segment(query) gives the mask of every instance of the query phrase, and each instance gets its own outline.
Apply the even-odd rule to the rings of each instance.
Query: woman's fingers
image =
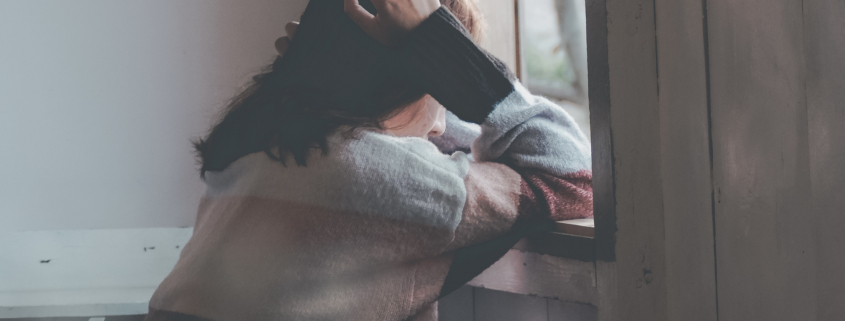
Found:
[[[371,29],[375,18],[375,16],[370,13],[365,9],[361,6],[358,0],[344,0],[344,10],[351,19],[358,25],[365,30]]]
[[[292,22],[287,23],[285,27],[286,34],[289,39],[293,39],[299,25],[299,22],[295,21],[290,21]]]
[[[371,0],[378,13],[374,16],[360,5],[359,0],[344,0],[344,10],[351,19],[369,35],[383,44],[390,46],[401,41],[401,38],[415,28],[441,6],[439,0]]]
[[[291,40],[294,36],[300,23],[296,21],[292,21],[286,24],[285,29],[287,36],[278,38],[275,42],[275,48],[280,56],[284,56],[284,54],[288,48]]]
[[[288,48],[289,44],[289,38],[287,37],[281,37],[277,39],[275,43],[275,47],[280,56],[284,56],[284,54]]]
[[[349,17],[366,33],[377,40],[385,44],[387,39],[383,39],[383,33],[378,22],[378,17],[373,15],[360,5],[359,0],[344,0],[344,10]]]

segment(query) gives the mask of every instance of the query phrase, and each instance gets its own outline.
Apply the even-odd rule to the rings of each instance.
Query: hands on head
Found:
[[[388,47],[398,43],[405,35],[418,26],[436,10],[440,7],[439,0],[371,0],[377,11],[376,15],[371,14],[359,4],[359,0],[344,0],[344,10],[357,25],[367,34]],[[441,135],[446,129],[445,108],[428,94],[421,99],[405,106],[401,112],[384,121],[383,124],[391,135],[398,136],[412,136],[424,138]],[[287,35],[276,40],[275,47],[280,56],[284,55],[296,33],[299,23],[294,21],[286,24],[285,29]]]
[[[370,13],[360,5],[359,0],[344,0],[344,9],[347,14],[365,33],[387,46],[393,46],[400,42],[402,37],[417,27],[442,5],[438,0],[371,0],[377,11],[376,16]],[[299,23],[294,21],[288,23],[285,28],[287,35],[276,40],[275,46],[279,54],[283,56],[289,45],[290,41],[296,32]]]
[[[296,21],[292,21],[286,24],[285,29],[287,35],[282,37],[278,38],[275,43],[275,47],[280,56],[284,56],[285,52],[289,46],[291,40],[295,34],[299,24],[300,23]]]
[[[358,0],[344,0],[344,9],[347,14],[365,33],[387,46],[393,46],[400,42],[402,37],[417,27],[442,5],[438,0],[371,0],[378,14],[373,15],[361,6]]]

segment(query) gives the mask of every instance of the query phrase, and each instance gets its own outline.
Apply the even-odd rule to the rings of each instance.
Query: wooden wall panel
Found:
[[[438,307],[439,321],[474,321],[474,301],[473,288],[469,286],[463,286],[454,292],[439,300],[438,303]]]
[[[845,58],[845,2],[829,0],[719,0],[685,1],[654,0],[653,7],[648,1],[588,0],[588,39],[596,205],[597,282],[600,320],[845,320],[845,232],[845,192]],[[653,272],[650,287],[643,277],[647,271]]]
[[[717,320],[712,203],[712,194],[707,86],[706,49],[704,35],[705,16],[701,0],[655,0],[660,121],[660,136],[665,236],[667,320],[708,321]]]
[[[611,149],[615,224],[610,226],[604,217],[596,222],[597,248],[602,252],[606,233],[615,231],[615,259],[606,266],[603,261],[597,263],[598,289],[605,292],[598,304],[601,320],[666,320],[665,260],[662,185],[661,179],[660,130],[657,90],[657,75],[655,33],[654,0],[613,1],[607,0],[605,4],[607,28],[607,62],[609,69],[609,113],[611,140],[609,147],[597,139],[594,131],[593,149]],[[603,91],[590,79],[590,101],[595,103],[593,90]],[[588,4],[588,20],[593,16],[593,5]],[[591,79],[595,65],[589,61]],[[592,23],[588,22],[588,38],[592,30]],[[588,50],[596,47],[588,40]],[[614,290],[602,289],[609,283]],[[598,124],[593,117],[593,129]],[[604,257],[599,251],[599,260]],[[594,184],[604,182],[597,180]]]
[[[575,302],[595,304],[596,300],[595,275],[595,268],[593,263],[541,254],[528,252],[516,249],[512,249],[494,264],[467,284],[475,287],[527,295],[533,295],[545,298],[555,298]]]
[[[597,309],[595,306],[591,305],[557,300],[547,299],[548,311],[548,321],[594,321],[598,320]]]
[[[548,321],[547,303],[546,299],[538,297],[522,295],[485,289],[474,288],[476,301],[475,308],[475,321]]]
[[[714,180],[719,319],[723,321],[768,320],[816,320],[815,227],[810,204],[810,182],[807,117],[804,84],[804,55],[802,33],[802,0],[707,0],[709,43]]]
[[[531,320],[554,321],[597,321],[597,307],[591,304],[544,298],[532,295],[524,295],[469,286],[465,286],[439,301],[439,321],[514,321]]]
[[[806,61],[806,81],[810,155],[812,200],[816,223],[817,249],[817,292],[818,320],[845,320],[845,234],[842,229],[845,225],[845,18],[845,2],[829,0],[804,0],[804,37]]]

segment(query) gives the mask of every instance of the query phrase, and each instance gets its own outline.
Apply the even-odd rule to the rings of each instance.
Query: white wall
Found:
[[[283,33],[283,24],[300,16],[306,4],[305,0],[130,0],[22,1],[0,0],[0,230],[31,230],[187,226],[193,224],[198,199],[203,190],[190,143],[191,139],[204,133],[220,108],[260,67],[274,59],[273,41]]]

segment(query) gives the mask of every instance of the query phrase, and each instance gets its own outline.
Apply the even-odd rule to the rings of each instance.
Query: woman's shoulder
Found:
[[[284,163],[274,160],[264,153],[254,153],[243,157],[232,164],[224,171],[206,173],[207,197],[225,197],[232,196],[269,198],[285,202],[305,203],[330,208],[382,215],[389,215],[396,219],[419,222],[434,225],[454,227],[458,223],[466,196],[464,180],[469,169],[469,158],[463,153],[448,155],[442,153],[431,143],[420,138],[401,138],[370,131],[359,131],[352,136],[340,134],[329,136],[325,155],[316,149],[307,160],[306,166],[297,166],[292,158]]]

